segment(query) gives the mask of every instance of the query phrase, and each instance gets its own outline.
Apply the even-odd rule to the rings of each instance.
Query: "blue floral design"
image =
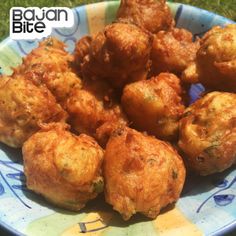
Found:
[[[0,183],[0,196],[4,194],[5,192],[3,185]]]
[[[212,194],[205,200],[203,202],[198,208],[196,212],[199,213],[200,211],[207,202],[213,197],[213,198],[215,202],[218,206],[225,206],[231,204],[235,198],[235,195],[231,194],[222,194],[218,195],[218,193],[220,193],[226,190],[227,190],[233,186],[236,182],[236,177],[234,177],[232,181],[228,184],[228,180],[226,180],[220,181],[218,185],[215,186],[221,189]]]
[[[235,195],[231,194],[223,194],[221,195],[217,195],[213,196],[214,199],[216,204],[219,206],[225,206],[231,204],[235,197]]]
[[[228,180],[225,179],[221,180],[217,179],[219,180],[214,181],[213,184],[215,187],[222,188],[226,187],[228,183]]]
[[[31,207],[22,200],[22,199],[15,190],[27,190],[25,183],[25,177],[23,172],[15,167],[13,166],[17,163],[15,163],[11,161],[4,161],[0,160],[0,164],[1,164],[10,169],[15,171],[17,173],[9,173],[4,176],[4,175],[0,170],[0,177],[6,185],[10,190],[15,197],[26,207],[31,209]],[[24,183],[22,183],[17,185],[11,185],[8,180],[9,179],[19,180]],[[3,185],[0,182],[0,195],[3,195],[5,192]]]

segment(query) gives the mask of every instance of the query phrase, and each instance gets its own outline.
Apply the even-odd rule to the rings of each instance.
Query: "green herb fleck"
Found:
[[[172,170],[172,177],[173,179],[177,179],[178,177],[178,172],[174,170]]]
[[[216,153],[217,147],[220,145],[212,145],[208,147],[203,150],[203,152],[207,154],[209,156],[215,156],[215,151]]]
[[[102,192],[104,187],[104,183],[102,178],[99,178],[98,180],[93,183],[93,186],[94,192],[98,193]]]
[[[46,45],[48,47],[54,46],[53,45],[53,40],[52,39],[48,39]]]

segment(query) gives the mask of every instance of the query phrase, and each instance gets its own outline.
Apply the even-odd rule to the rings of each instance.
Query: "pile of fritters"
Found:
[[[64,44],[55,38],[47,38],[23,60],[22,65],[18,66],[11,77],[2,76],[0,80],[0,141],[12,147],[23,147],[24,169],[28,188],[42,195],[51,202],[59,206],[76,211],[85,206],[86,202],[104,191],[106,201],[127,220],[137,211],[151,218],[156,218],[162,208],[178,200],[184,184],[186,172],[206,175],[222,171],[236,163],[236,93],[236,53],[236,25],[212,28],[202,39],[193,40],[192,33],[184,29],[177,29],[169,8],[164,0],[122,0],[117,13],[117,20],[96,34],[85,36],[78,41],[73,56],[66,52]],[[207,88],[204,96],[188,107],[189,101],[188,90],[192,83],[201,83]],[[183,161],[177,150],[182,154]]]

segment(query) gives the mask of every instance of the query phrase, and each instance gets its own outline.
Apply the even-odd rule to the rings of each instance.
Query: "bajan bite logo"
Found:
[[[74,23],[74,15],[72,10],[68,8],[64,7],[53,7],[49,8],[43,7],[45,8],[31,7],[27,8],[19,7],[14,7],[10,9],[10,37],[17,40],[22,39],[30,40],[39,39],[49,36],[52,32],[52,28],[68,27],[72,27]]]

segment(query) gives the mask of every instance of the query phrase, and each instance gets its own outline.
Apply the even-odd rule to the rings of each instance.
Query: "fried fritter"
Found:
[[[136,26],[122,23],[115,23],[105,27],[104,31],[98,33],[92,40],[89,54],[85,56],[81,67],[82,73],[85,77],[95,79],[104,79],[109,80],[114,87],[121,88],[126,84],[134,81],[145,80],[150,67],[149,57],[152,44],[152,36],[142,30]]]
[[[21,147],[26,140],[34,133],[39,129],[39,123],[47,123],[55,121],[59,121],[64,122],[67,117],[67,113],[62,109],[60,105],[56,103],[55,99],[48,89],[45,87],[38,87],[29,81],[25,79],[19,75],[14,78],[8,77],[0,77],[0,141],[12,147]]]
[[[196,172],[201,175],[208,175],[213,173],[220,172],[230,167],[234,163],[236,163],[236,94],[223,92],[211,92],[200,99],[186,109],[184,116],[180,121],[180,138],[178,144],[179,146],[186,155],[186,160],[189,166]]]
[[[125,115],[123,114],[121,109],[118,105],[116,110],[118,115],[121,116],[120,119],[116,119],[109,121],[109,120],[105,122],[96,129],[96,133],[95,137],[98,142],[101,146],[105,148],[108,141],[113,132],[117,129],[122,128],[128,126],[128,122]]]
[[[169,7],[167,5],[165,0],[121,0],[121,3],[117,13],[117,20],[121,22],[125,22],[137,25],[140,27],[149,31],[152,33],[156,33],[161,30],[166,30],[172,27],[175,23],[170,11]]]
[[[56,123],[52,123],[47,125],[43,125],[41,130],[29,138],[25,143],[23,147],[24,173],[25,171],[27,187],[31,190],[44,196],[49,201],[61,207],[72,210],[77,211],[84,207],[87,201],[96,197],[103,189],[103,179],[101,175],[101,167],[103,159],[104,151],[96,142],[93,138],[83,134],[76,136],[68,131],[67,132],[68,126]]]
[[[49,38],[39,44],[41,45],[24,59],[24,64],[15,70],[15,74],[21,74],[38,86],[42,86],[46,85],[50,91],[54,94],[58,101],[68,113],[70,118],[69,120],[74,130],[80,133],[85,133],[97,138],[97,139],[101,145],[105,146],[111,132],[121,124],[126,124],[126,119],[119,105],[113,90],[105,81],[84,79],[83,82],[72,70],[72,66],[69,65],[72,61],[71,57],[64,49],[64,44],[58,40],[53,38]],[[86,54],[86,42],[88,38],[83,38],[80,44],[84,45],[84,47],[77,48],[77,52],[81,57]],[[101,126],[103,126],[98,130],[98,134],[96,134],[96,130]]]
[[[200,42],[200,48],[197,52],[196,58],[195,62],[190,65],[182,75],[182,79],[188,82],[200,82],[208,89],[218,90],[232,92],[236,92],[236,25],[232,24],[233,25],[228,25],[223,28],[219,26],[214,27],[204,35]]]
[[[178,131],[178,122],[180,118],[183,113],[185,108],[182,97],[184,92],[181,86],[180,81],[174,74],[166,73],[160,73],[159,76],[151,78],[150,80],[143,81],[139,81],[128,85],[124,88],[122,98],[122,105],[127,115],[131,122],[133,122],[133,127],[137,128],[138,130],[145,131],[156,136],[160,138],[169,140],[177,137]]]
[[[50,37],[39,43],[39,46],[24,58],[22,65],[15,69],[15,74],[21,74],[27,79],[33,81],[36,85],[45,84],[48,88],[53,94],[56,98],[59,103],[64,103],[70,93],[72,88],[76,86],[79,87],[81,86],[81,82],[79,78],[72,70],[71,64],[73,60],[73,56],[65,51],[65,44],[55,38],[50,38]]]
[[[72,92],[67,101],[65,107],[70,115],[70,123],[74,130],[80,133],[84,133],[90,135],[94,137],[98,140],[100,145],[104,146],[109,136],[113,129],[112,127],[116,128],[120,124],[126,124],[127,122],[126,117],[117,101],[116,95],[113,89],[104,81],[97,81],[83,80],[82,89],[75,88]],[[97,134],[97,129],[102,126],[103,128],[99,129]],[[106,123],[107,126],[103,126]]]
[[[90,36],[84,36],[84,37],[77,41],[74,54],[74,62],[76,66],[77,70],[77,71],[81,76],[82,74],[81,67],[84,59],[89,53],[92,40],[92,37]]]
[[[159,31],[154,37],[154,39],[151,53],[152,67],[152,74],[155,75],[159,74],[161,72],[171,72],[180,75],[187,66],[192,62],[193,62],[196,56],[196,53],[199,47],[199,40],[193,42],[193,37],[192,33],[184,29],[173,28],[169,31]]]
[[[118,129],[110,138],[106,147],[104,162],[105,194],[106,201],[116,210],[122,215],[123,219],[128,220],[131,216],[137,212],[140,212],[146,216],[152,218],[156,218],[162,208],[173,202],[177,201],[182,190],[185,179],[185,168],[182,159],[172,147],[168,143],[158,140],[153,137],[145,135],[128,127],[123,129]]]

